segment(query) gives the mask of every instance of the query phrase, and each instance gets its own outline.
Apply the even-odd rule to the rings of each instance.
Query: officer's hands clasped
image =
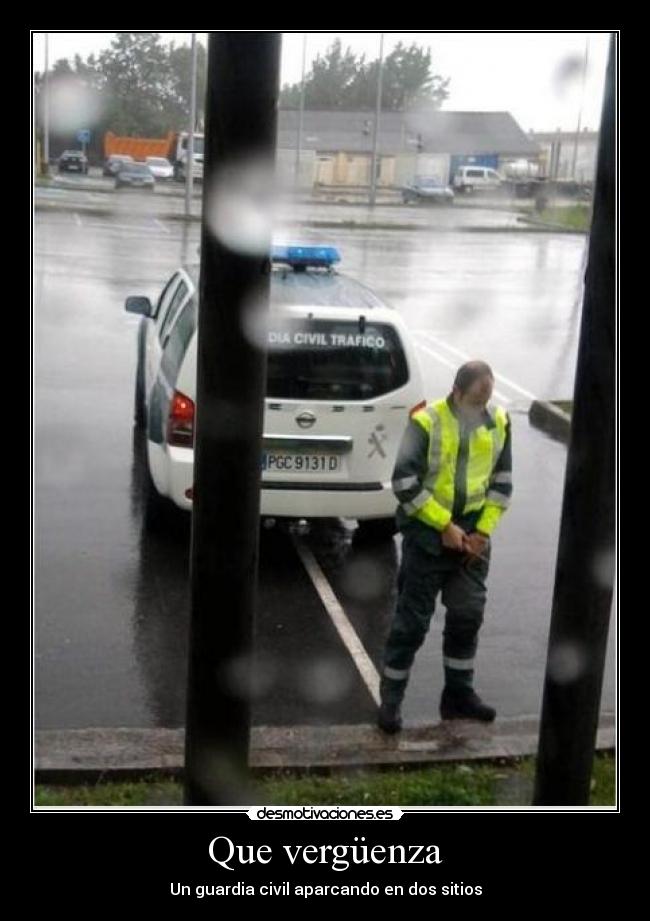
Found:
[[[470,566],[481,559],[485,561],[489,542],[489,537],[478,532],[473,532],[469,535],[460,527],[451,521],[441,533],[442,542],[444,547],[464,554],[463,565]]]

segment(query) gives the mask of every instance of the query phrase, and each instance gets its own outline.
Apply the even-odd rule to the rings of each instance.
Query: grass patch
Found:
[[[534,759],[524,759],[516,763],[439,765],[425,769],[367,770],[322,776],[303,773],[284,773],[265,776],[257,779],[258,802],[279,805],[326,805],[461,806],[530,805],[534,772]],[[80,786],[58,786],[38,785],[36,789],[36,806],[182,806],[182,786],[179,782],[153,776],[143,781],[126,783],[102,783]],[[591,786],[591,806],[615,805],[615,760],[611,752],[596,755]]]
[[[570,229],[588,232],[590,227],[592,214],[590,205],[586,204],[577,204],[565,207],[550,207],[543,210],[538,217],[542,221],[563,226]]]

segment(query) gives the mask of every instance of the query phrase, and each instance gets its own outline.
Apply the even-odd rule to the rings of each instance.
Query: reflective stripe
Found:
[[[400,670],[391,668],[386,666],[383,671],[383,676],[392,680],[403,680],[408,678],[410,673],[410,669]]]
[[[512,482],[512,472],[500,472],[495,474],[492,478],[492,483],[511,484]]]
[[[457,670],[472,670],[474,667],[474,659],[460,659],[445,657],[443,657],[443,665],[446,667]]]
[[[499,455],[501,451],[501,446],[499,443],[499,429],[497,425],[495,428],[491,430],[492,442],[492,458],[491,469],[494,470],[498,460]]]
[[[431,495],[427,490],[422,490],[416,497],[409,502],[402,503],[404,508],[409,514],[417,511],[424,506],[431,497]]]
[[[428,478],[435,478],[439,472],[442,452],[442,421],[437,415],[436,410],[431,410],[434,420],[434,425],[430,434]],[[435,423],[437,419],[437,426]]]
[[[487,500],[492,502],[502,508],[508,508],[510,501],[509,497],[504,496],[503,494],[495,490],[489,490],[487,494]]]
[[[410,488],[415,485],[419,482],[418,477],[414,475],[413,476],[406,477],[392,481],[392,486],[394,490],[405,490]]]

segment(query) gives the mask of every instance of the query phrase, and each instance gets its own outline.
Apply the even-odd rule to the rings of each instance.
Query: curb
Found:
[[[518,233],[537,232],[536,228],[509,226],[488,227],[480,226],[471,226],[452,228],[439,228],[434,225],[421,223],[375,222],[371,223],[346,220],[314,220],[296,221],[294,226],[327,229],[417,231],[454,234],[459,233]],[[122,213],[120,209],[99,207],[85,204],[70,204],[54,201],[40,201],[34,203],[34,211],[64,212],[72,211],[93,216],[111,216]],[[200,215],[192,214],[187,217],[181,212],[156,212],[155,216],[168,221],[197,222],[201,220]]]
[[[529,420],[532,425],[544,431],[556,439],[568,444],[571,426],[571,417],[561,409],[549,402],[534,400],[529,409]]]
[[[537,754],[539,723],[537,717],[502,718],[489,725],[466,721],[446,721],[432,726],[423,724],[405,728],[398,736],[386,736],[372,725],[257,727],[252,728],[249,767],[254,774],[288,770],[313,771],[391,767],[421,767],[442,763],[473,761],[510,761]],[[184,729],[95,728],[89,729],[37,731],[35,740],[36,782],[71,784],[92,780],[141,779],[151,775],[181,776],[184,762]],[[595,747],[599,750],[613,750],[616,737],[613,714],[602,714]]]
[[[588,235],[589,231],[585,229],[570,228],[563,224],[539,221],[523,216],[518,216],[517,221],[526,224],[535,229],[544,232],[564,233],[582,235]]]

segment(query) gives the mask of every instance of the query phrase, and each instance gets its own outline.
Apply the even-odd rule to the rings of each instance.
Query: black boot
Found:
[[[484,722],[492,722],[496,716],[496,710],[482,702],[482,701],[472,688],[452,689],[445,687],[442,694],[440,705],[440,715],[443,720],[468,719]]]
[[[400,704],[382,702],[378,711],[377,722],[379,729],[388,734],[393,734],[397,733],[402,729],[401,708]]]

